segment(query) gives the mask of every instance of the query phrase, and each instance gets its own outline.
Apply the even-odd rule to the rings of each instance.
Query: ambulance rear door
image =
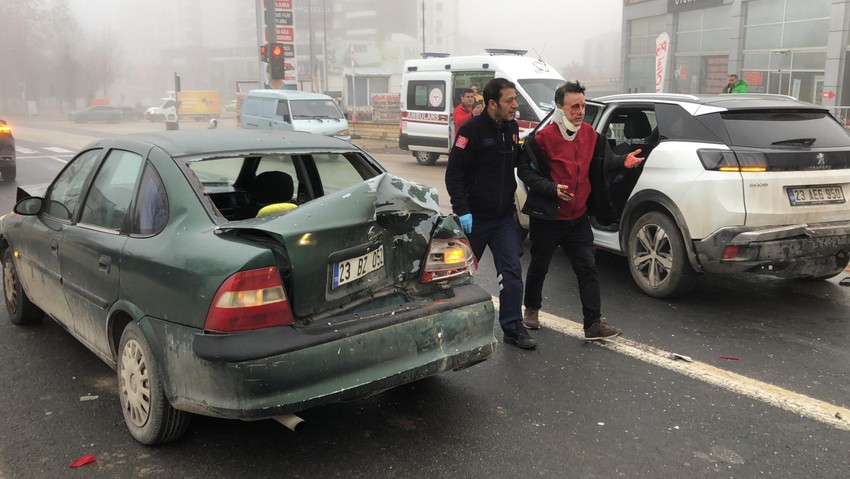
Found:
[[[399,142],[399,148],[411,151],[418,162],[423,165],[433,165],[441,154],[448,154],[450,149],[452,100],[452,73],[448,71],[440,72],[405,72],[405,78],[403,82],[401,120]]]

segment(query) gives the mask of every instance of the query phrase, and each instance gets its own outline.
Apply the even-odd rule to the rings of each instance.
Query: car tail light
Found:
[[[293,317],[279,273],[274,267],[269,267],[235,273],[225,280],[217,292],[205,322],[205,330],[219,332],[236,332],[293,324]]]
[[[754,152],[750,153],[746,152],[739,152],[737,153],[727,150],[701,149],[696,152],[705,169],[709,170],[718,171],[751,172],[762,172],[767,171],[767,157],[762,153]]]
[[[471,275],[477,268],[477,261],[467,240],[456,238],[450,239],[432,239],[429,246],[421,276],[421,283],[427,283],[433,281],[438,281],[462,275]]]
[[[11,128],[7,125],[0,125],[0,134],[10,134],[11,132]]]

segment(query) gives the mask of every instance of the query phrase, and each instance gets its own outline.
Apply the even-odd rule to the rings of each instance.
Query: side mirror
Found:
[[[43,199],[39,197],[29,197],[22,200],[15,204],[13,211],[18,214],[23,215],[33,215],[37,214],[41,211],[43,204]]]

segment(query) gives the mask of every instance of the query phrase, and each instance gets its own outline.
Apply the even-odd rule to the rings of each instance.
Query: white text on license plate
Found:
[[[383,251],[383,246],[379,246],[377,249],[361,256],[338,262],[333,264],[333,279],[332,284],[334,289],[335,288],[360,278],[383,267],[384,259]]]
[[[795,187],[789,187],[786,189],[791,206],[806,205],[811,205],[837,203],[843,203],[846,201],[843,192],[842,186],[838,185],[833,185],[829,186],[817,186]]]

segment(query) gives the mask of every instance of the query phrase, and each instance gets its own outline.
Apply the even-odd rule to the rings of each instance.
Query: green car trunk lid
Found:
[[[432,236],[441,219],[436,189],[418,184],[384,173],[371,179],[304,204],[286,213],[228,223],[220,228],[221,233],[242,233],[254,235],[260,230],[284,246],[291,265],[288,287],[291,306],[296,317],[306,317],[340,309],[345,305],[380,292],[404,287],[406,282],[418,281],[423,260]],[[333,279],[339,266],[350,268],[347,281]],[[356,274],[359,265],[363,274]]]

